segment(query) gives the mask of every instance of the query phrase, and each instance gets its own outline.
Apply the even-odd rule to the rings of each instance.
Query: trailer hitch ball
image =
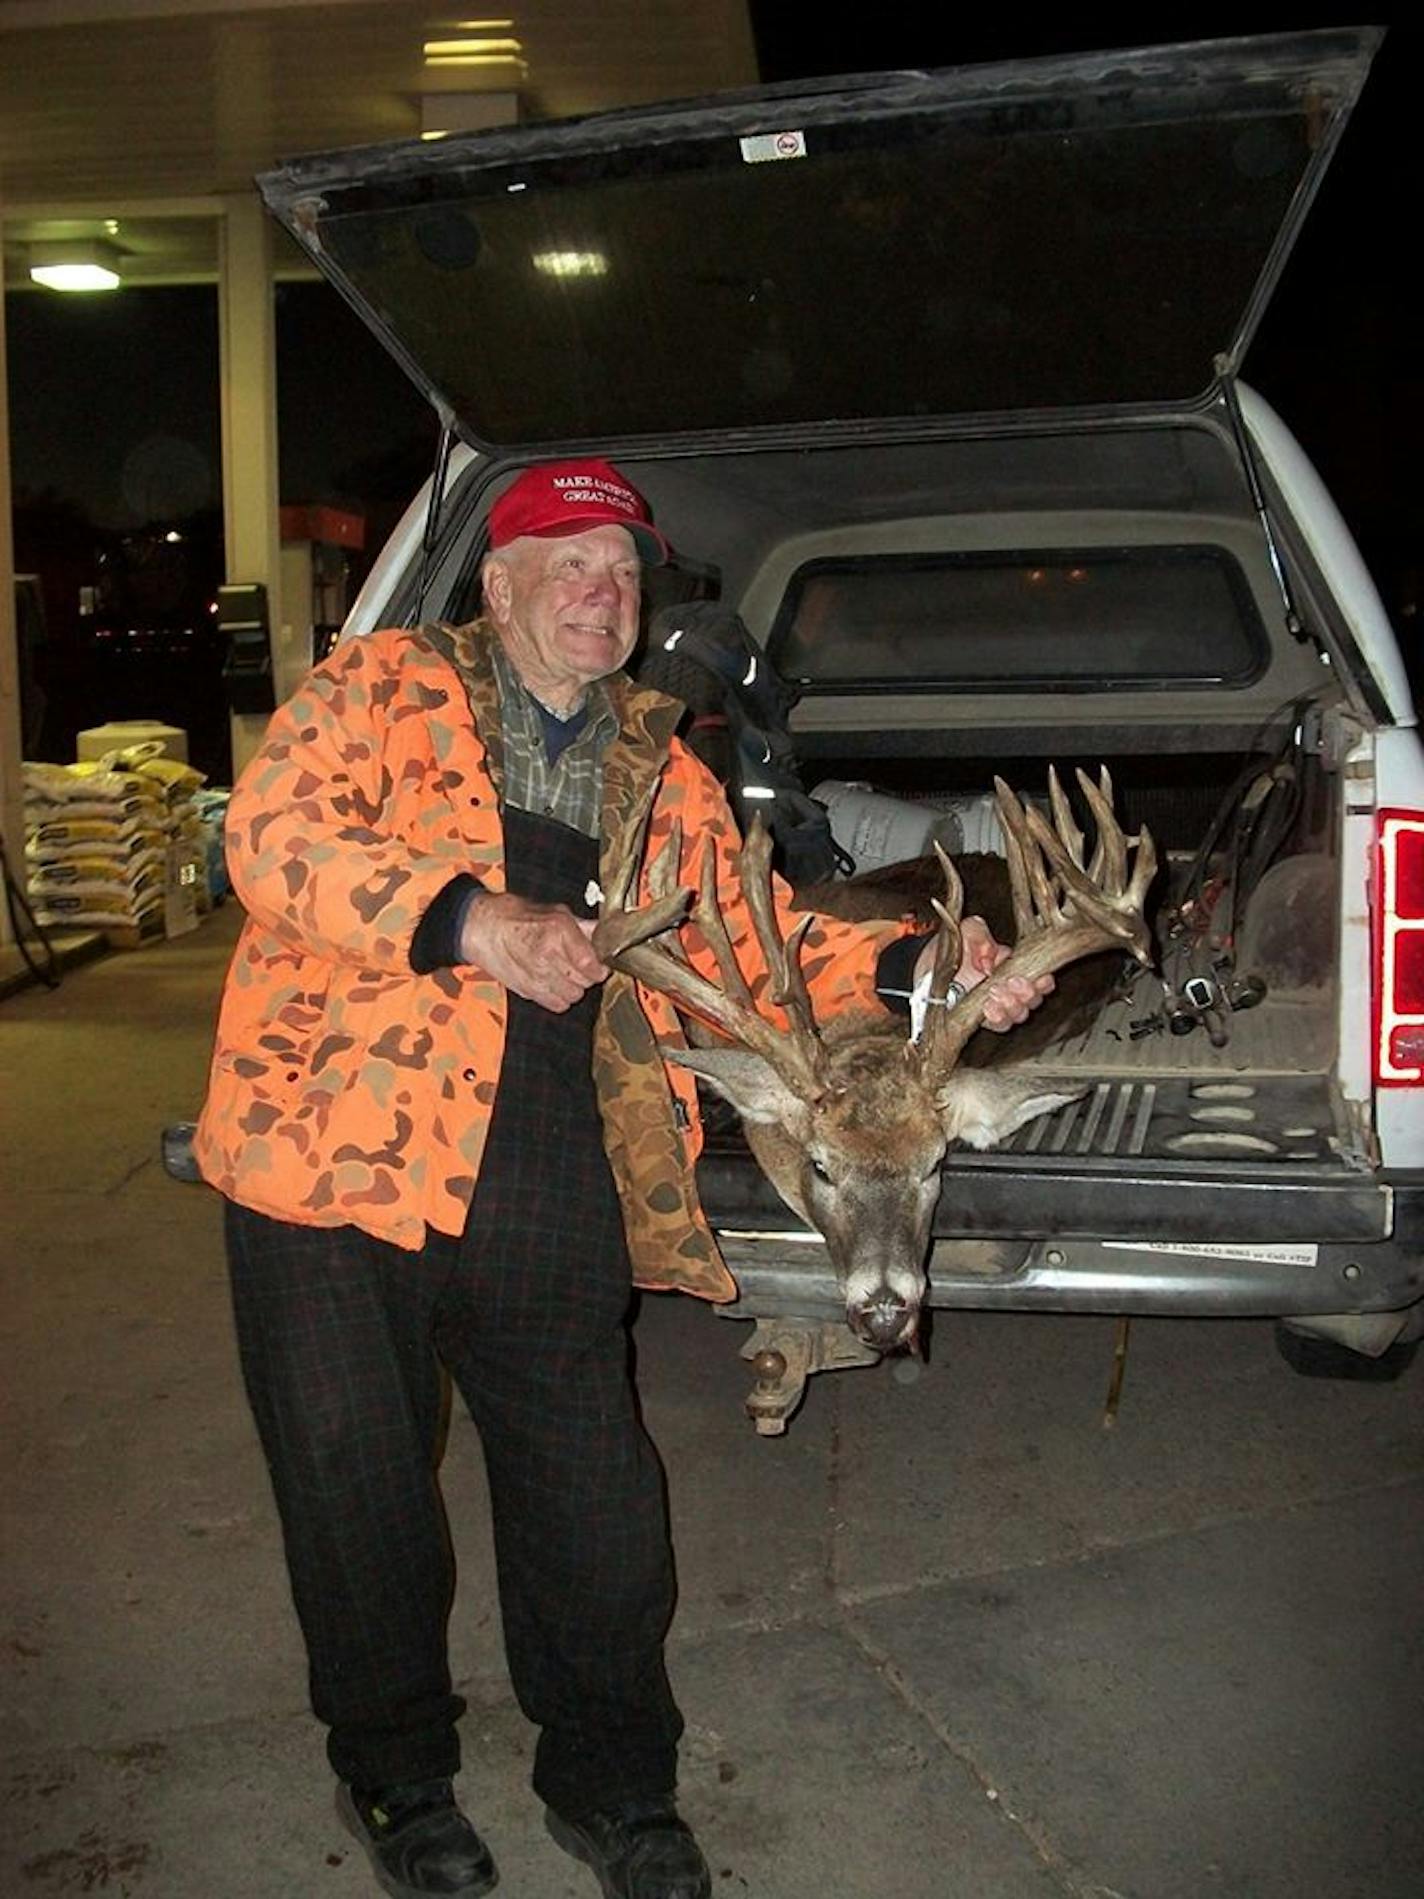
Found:
[[[766,1345],[749,1356],[754,1376],[754,1384],[745,1401],[745,1409],[760,1436],[779,1436],[785,1432],[787,1421],[803,1393],[806,1377],[810,1368],[808,1354],[806,1363],[799,1363],[794,1374],[784,1351]]]
[[[781,1435],[802,1397],[809,1377],[815,1372],[855,1365],[879,1365],[882,1354],[852,1335],[843,1318],[836,1322],[772,1318],[758,1318],[755,1334],[742,1348],[741,1356],[751,1365],[755,1381],[744,1403],[759,1435]]]
[[[777,1385],[785,1376],[787,1369],[787,1361],[781,1352],[773,1348],[767,1348],[758,1352],[752,1360],[752,1367],[759,1387],[771,1387]]]

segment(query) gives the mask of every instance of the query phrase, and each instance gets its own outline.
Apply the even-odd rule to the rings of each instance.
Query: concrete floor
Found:
[[[1414,1895],[1424,1848],[1419,1712],[1424,1703],[1424,1375],[1388,1386],[1307,1383],[1277,1362],[1266,1325],[1136,1322],[1118,1426],[1102,1429],[1113,1322],[938,1315],[933,1368],[907,1387],[881,1368],[821,1378],[784,1441],[758,1440],[741,1417],[743,1330],[688,1302],[646,1299],[637,1331],[645,1409],[670,1473],[682,1595],[669,1661],[689,1721],[683,1802],[709,1850],[716,1893],[771,1899],[1351,1899]],[[7,1895],[95,1892],[152,1899],[375,1893],[367,1867],[335,1821],[263,1469],[234,1369],[214,1196],[162,1176],[156,1131],[199,1101],[212,1008],[238,917],[230,905],[190,938],[71,970],[57,994],[28,990],[0,1003],[0,1341],[5,1369],[0,1689],[0,1781],[7,1794],[0,1888]],[[464,1799],[494,1844],[510,1896],[592,1899],[594,1882],[547,1841],[526,1781],[531,1738],[503,1674],[478,1444],[458,1411],[443,1475],[462,1572],[451,1641],[466,1696]]]

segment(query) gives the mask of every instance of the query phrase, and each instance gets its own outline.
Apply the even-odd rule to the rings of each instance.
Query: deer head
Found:
[[[703,1077],[737,1109],[757,1161],[788,1206],[823,1236],[844,1297],[850,1329],[878,1350],[914,1344],[926,1287],[925,1266],[943,1156],[951,1143],[991,1149],[1028,1121],[1075,1098],[1083,1090],[1003,1069],[957,1069],[960,1054],[981,1022],[991,983],[978,986],[951,1009],[944,998],[961,961],[962,884],[949,859],[940,852],[944,877],[926,1027],[915,1044],[889,1016],[856,1015],[817,1025],[800,966],[799,944],[814,918],[808,914],[783,938],[773,902],[770,840],[758,819],[740,854],[741,879],[769,976],[766,995],[785,1015],[784,1027],[760,1013],[730,942],[717,901],[711,852],[704,861],[703,887],[691,915],[718,961],[720,987],[691,968],[673,938],[656,943],[643,918],[673,914],[680,838],[674,834],[648,875],[655,901],[645,912],[626,909],[637,864],[622,871],[593,939],[604,960],[670,997],[694,1025],[709,1025],[725,1041],[666,1054]],[[1149,833],[1126,840],[1113,812],[1111,783],[1105,770],[1098,785],[1077,774],[1097,830],[1092,860],[1055,772],[1050,774],[1051,823],[996,779],[1015,915],[1016,943],[995,977],[1040,976],[1099,950],[1118,948],[1147,961],[1149,938],[1142,907],[1157,864]]]

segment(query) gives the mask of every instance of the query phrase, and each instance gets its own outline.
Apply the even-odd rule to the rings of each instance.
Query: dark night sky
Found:
[[[34,681],[26,701],[27,755],[61,760],[73,757],[76,732],[110,718],[159,717],[188,732],[190,760],[219,784],[231,777],[226,701],[220,674],[223,648],[207,609],[223,579],[217,299],[212,287],[138,288],[110,298],[61,297],[19,290],[6,297],[16,569],[40,576],[48,636],[31,661]],[[367,518],[367,555],[352,557],[352,588],[431,465],[438,429],[428,404],[331,288],[321,283],[279,284],[276,297],[281,501],[328,502],[356,509]],[[196,629],[198,636],[100,644],[93,630],[112,623]],[[116,551],[114,537],[156,523],[184,530],[176,549],[149,534]],[[94,618],[81,614],[81,590],[102,586]]]
[[[17,490],[74,497],[102,527],[125,527],[221,502],[216,291],[197,288],[132,289],[115,298],[66,298],[20,290],[6,298],[14,469]],[[280,284],[276,291],[281,488],[283,501],[346,500],[399,483],[409,491],[411,455],[417,458],[416,480],[423,478],[427,447],[433,452],[435,426],[428,405],[338,296],[323,283]]]

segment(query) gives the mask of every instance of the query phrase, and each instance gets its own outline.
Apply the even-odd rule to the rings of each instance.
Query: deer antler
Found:
[[[678,926],[686,917],[693,902],[693,892],[664,876],[654,887],[652,902],[640,909],[628,909],[628,901],[642,853],[648,814],[646,808],[636,829],[633,847],[626,862],[618,866],[613,890],[603,893],[599,919],[592,933],[591,944],[602,961],[615,968],[629,949]]]
[[[1096,826],[1096,843],[1090,864],[1084,868],[1084,841],[1054,769],[1049,770],[1049,795],[1054,821],[1051,827],[1035,807],[1024,805],[1001,779],[994,780],[1011,883],[1016,930],[1016,946],[993,974],[953,1008],[931,1006],[923,1036],[913,1051],[933,1086],[952,1070],[969,1038],[981,1024],[992,983],[1016,976],[1035,978],[1103,949],[1120,948],[1146,964],[1150,954],[1150,937],[1142,911],[1157,864],[1155,845],[1145,826],[1132,841],[1125,838],[1113,810],[1111,778],[1104,767],[1097,786],[1080,770],[1075,774]],[[942,1000],[961,957],[962,886],[942,851],[947,883],[946,899],[934,905],[941,919],[930,992],[932,1004]]]
[[[721,987],[697,973],[677,948],[647,940],[682,919],[690,892],[673,890],[681,853],[681,828],[677,823],[647,874],[654,901],[643,911],[628,911],[627,902],[642,851],[642,828],[606,899],[591,941],[602,959],[646,986],[659,991],[727,1037],[762,1057],[794,1092],[809,1102],[824,1094],[827,1085],[824,1053],[799,961],[801,941],[815,919],[808,913],[783,941],[775,918],[771,878],[771,840],[759,816],[754,820],[738,859],[743,890],[769,974],[768,997],[786,1011],[790,1029],[785,1031],[760,1013],[738,961],[717,900],[715,851],[704,854],[700,892],[690,914],[716,957]],[[664,922],[641,927],[676,898],[682,903]]]

